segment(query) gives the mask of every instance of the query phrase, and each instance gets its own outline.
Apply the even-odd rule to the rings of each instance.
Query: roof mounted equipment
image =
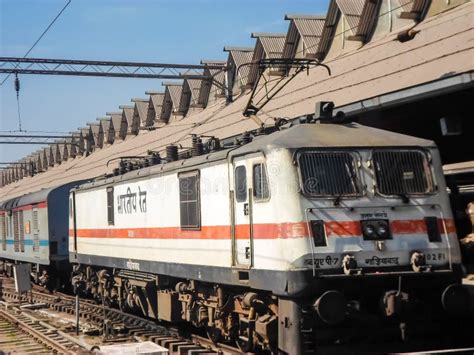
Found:
[[[241,67],[256,65],[258,69],[258,76],[253,86],[249,100],[242,114],[247,117],[256,116],[259,111],[292,80],[300,73],[306,71],[309,75],[309,69],[319,66],[326,68],[330,76],[331,72],[329,67],[315,59],[297,58],[269,58],[242,64],[238,67],[237,72],[239,72]],[[284,73],[277,79],[270,78],[273,73]],[[259,88],[259,83],[263,78],[264,84]]]

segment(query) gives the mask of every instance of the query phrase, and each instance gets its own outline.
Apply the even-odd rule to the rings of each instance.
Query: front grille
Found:
[[[431,193],[434,189],[428,160],[424,152],[415,150],[406,150],[402,151],[398,150],[380,150],[373,152],[373,160],[377,185],[377,190],[380,194],[387,195],[406,195]]]
[[[354,159],[350,153],[344,152],[310,151],[305,151],[298,154],[298,159],[302,190],[307,195],[312,197],[329,196],[335,196],[358,195],[360,191],[355,168]]]

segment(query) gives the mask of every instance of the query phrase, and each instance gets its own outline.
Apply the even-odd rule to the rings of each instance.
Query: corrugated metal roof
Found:
[[[365,41],[367,36],[370,32],[376,16],[376,12],[381,3],[381,0],[335,0],[341,12],[344,16],[349,26],[348,31],[352,33],[354,39]]]
[[[473,23],[474,4],[470,2],[432,17],[416,26],[420,33],[412,40],[404,43],[395,40],[396,32],[378,37],[360,49],[347,50],[343,56],[336,56],[326,61],[332,71],[332,76],[328,76],[322,68],[311,69],[307,75],[298,76],[267,104],[264,112],[274,117],[293,117],[313,112],[315,102],[330,99],[336,102],[338,106],[375,98],[404,89],[417,87],[439,80],[448,73],[455,75],[474,71],[474,50],[470,41],[474,35]],[[210,135],[222,138],[258,128],[258,124],[251,119],[242,116],[242,111],[250,97],[246,94],[227,105],[223,99],[199,112],[186,118],[186,125],[171,121],[166,127],[141,134],[138,138],[132,137],[119,144],[114,144],[87,156],[68,161],[45,172],[9,185],[0,189],[0,199],[17,196],[31,191],[80,179],[85,179],[109,173],[117,164],[105,165],[109,159],[127,155],[143,155],[149,150],[163,151],[166,145],[174,143],[190,146],[190,133]]]
[[[82,127],[84,128],[79,128],[80,131],[84,140],[85,139],[90,135],[91,135],[91,131],[90,127]]]
[[[281,58],[285,42],[286,37],[286,33],[252,33],[252,38],[256,38],[262,44],[265,54],[265,58]]]
[[[244,64],[249,63],[252,61],[253,52],[254,48],[230,47],[224,47],[224,51],[229,51],[229,57],[228,62],[232,60],[235,65],[236,71],[240,67],[238,75],[240,80],[240,85],[246,86],[249,74],[250,66],[246,65],[241,67],[240,66]]]
[[[146,127],[147,125],[147,120],[148,108],[149,104],[148,99],[132,99],[133,102],[135,102],[134,113],[134,114],[140,123],[140,127]]]
[[[285,18],[290,20],[289,30],[286,38],[283,53],[283,57],[287,58],[298,57],[309,57],[316,57],[319,47],[320,39],[324,30],[325,18],[320,16],[290,15],[286,15]],[[298,44],[300,38],[304,44],[304,53],[296,53]]]
[[[348,24],[353,35],[355,35],[363,9],[366,0],[336,0],[337,5],[344,16]]]
[[[224,70],[214,69],[204,69],[204,75],[213,76],[213,79],[221,84],[219,86],[213,83],[207,96],[204,92],[201,96],[201,100],[207,97],[204,107],[210,101],[214,101],[225,93],[221,86],[225,84],[225,74]],[[223,67],[227,65],[227,61],[219,60],[203,59],[200,64],[209,65],[222,65]]]
[[[173,113],[175,113],[179,114],[180,105],[182,89],[183,89],[182,83],[181,83],[164,82],[163,85],[166,86],[166,92],[168,92],[171,100]]]
[[[253,54],[252,58],[252,62],[257,63],[259,60],[267,58],[281,58],[283,51],[286,38],[286,34],[278,33],[252,33],[252,38],[257,38],[257,40]],[[258,64],[251,64],[249,70],[249,74],[247,82],[247,86],[253,87],[253,86],[256,81],[259,74],[258,71]]]
[[[122,109],[122,115],[125,120],[126,120],[127,124],[127,133],[136,134],[138,134],[140,124],[139,119],[134,117],[134,106],[123,105],[118,107]]]
[[[111,123],[111,118],[109,117],[103,117],[98,119],[102,127],[104,134],[109,131],[109,130]]]
[[[124,117],[122,112],[109,112],[106,114],[110,116],[114,127],[115,133],[115,137],[120,139],[124,139],[126,135],[126,133],[128,129],[128,123]]]
[[[104,134],[104,143],[108,144],[112,144],[115,140],[115,130],[114,125],[110,117],[104,117],[99,119],[99,121],[102,127],[102,130]]]
[[[247,47],[229,46],[224,46],[224,47],[223,51],[228,52],[232,51],[249,52],[253,52],[254,47]]]
[[[397,0],[399,4],[405,12],[413,12],[418,13],[422,11],[425,7],[427,2],[430,2],[427,0]]]
[[[152,125],[156,124],[161,118],[164,97],[164,93],[160,93],[156,92],[154,93],[148,92],[150,95],[148,111],[147,116],[147,122],[152,124],[150,125]]]
[[[200,95],[202,83],[203,81],[199,79],[187,79],[186,78],[185,83],[189,88],[191,95],[191,100],[190,105],[196,107],[204,107],[205,103],[201,102],[200,101]]]
[[[61,158],[64,162],[65,161],[67,160],[69,156],[69,152],[66,144],[65,143],[61,143],[59,144],[58,145],[59,149]]]
[[[171,97],[170,91],[166,88],[165,91],[160,116],[160,123],[164,123],[162,122],[168,123],[171,117],[172,112],[173,108],[173,103]]]
[[[104,133],[100,124],[99,123],[95,123],[90,125],[91,130],[92,134],[92,138],[94,142],[94,146],[99,148],[103,148]]]
[[[164,97],[164,93],[156,93],[158,94],[154,94],[150,95],[150,97],[155,108],[159,107],[160,107],[160,109],[163,104]]]

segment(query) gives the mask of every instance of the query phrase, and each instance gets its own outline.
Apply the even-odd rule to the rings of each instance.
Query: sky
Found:
[[[201,59],[227,59],[223,46],[254,46],[255,40],[250,38],[251,32],[287,32],[289,22],[284,20],[285,14],[326,14],[329,0],[101,0],[73,0],[69,6],[29,55],[30,58],[49,58],[199,64]],[[146,97],[145,90],[162,90],[161,81],[154,79],[107,78],[96,78],[64,76],[21,75],[20,80],[20,106],[22,127],[28,131],[68,132],[83,126],[110,111],[117,111],[119,105],[130,104],[130,98]],[[23,57],[44,30],[65,4],[67,0],[0,0],[0,57]],[[1,134],[19,129],[14,79],[12,75],[0,88],[0,130]],[[8,145],[0,144],[0,162],[8,162],[20,159],[40,147],[32,145]],[[0,83],[6,75],[0,73]]]

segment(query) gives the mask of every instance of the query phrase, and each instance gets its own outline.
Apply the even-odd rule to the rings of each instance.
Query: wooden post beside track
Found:
[[[78,337],[79,333],[79,300],[79,296],[80,295],[76,294],[75,299],[75,304],[76,322],[76,334]]]

